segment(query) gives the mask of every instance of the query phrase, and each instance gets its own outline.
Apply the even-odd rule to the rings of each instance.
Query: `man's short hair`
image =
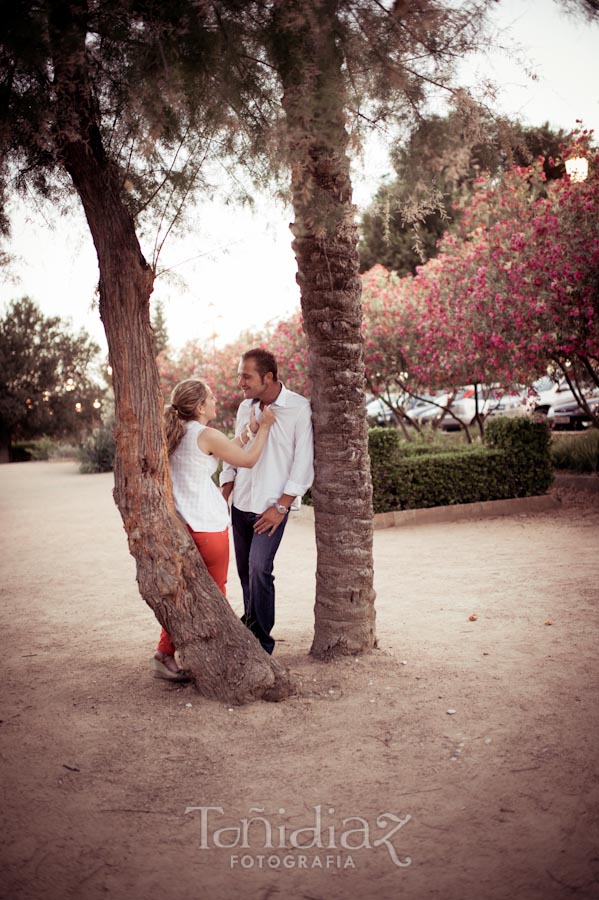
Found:
[[[278,372],[277,361],[272,353],[261,348],[256,348],[245,352],[242,356],[242,361],[254,360],[255,368],[263,379],[268,372],[272,372],[274,381],[278,381]]]

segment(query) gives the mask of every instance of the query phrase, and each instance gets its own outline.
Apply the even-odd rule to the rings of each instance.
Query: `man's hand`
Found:
[[[285,514],[279,513],[274,506],[271,506],[261,514],[254,525],[254,531],[258,534],[268,533],[269,536],[273,536],[279,526],[283,521],[285,517]]]
[[[231,494],[233,489],[234,483],[233,481],[229,481],[222,485],[221,490],[222,495],[227,503]]]

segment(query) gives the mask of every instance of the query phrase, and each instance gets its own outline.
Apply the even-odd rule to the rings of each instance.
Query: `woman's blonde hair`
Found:
[[[168,455],[172,454],[185,434],[185,423],[194,419],[198,405],[206,400],[208,393],[207,386],[201,381],[197,379],[188,379],[178,384],[172,392],[171,403],[165,410],[164,416]]]

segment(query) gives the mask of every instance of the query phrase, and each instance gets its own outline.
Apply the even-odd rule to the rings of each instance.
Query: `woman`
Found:
[[[215,398],[209,387],[199,379],[189,379],[178,384],[173,391],[170,405],[165,412],[165,426],[171,476],[176,510],[185,522],[210,574],[225,596],[229,554],[229,540],[228,535],[229,513],[227,504],[212,478],[220,459],[236,467],[253,467],[259,459],[275,417],[269,407],[264,408],[258,427],[252,410],[250,425],[246,433],[232,441],[207,424],[216,416]],[[175,658],[175,647],[163,627],[157,649],[151,661],[154,676],[172,681],[189,680],[189,675],[180,668]],[[243,448],[251,439],[251,447]]]

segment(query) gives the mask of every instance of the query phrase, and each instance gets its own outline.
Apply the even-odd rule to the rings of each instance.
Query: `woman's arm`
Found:
[[[212,454],[216,457],[233,466],[238,467],[252,468],[258,460],[266,442],[270,428],[275,421],[275,415],[269,407],[265,406],[261,418],[257,434],[247,449],[242,449],[237,438],[231,440],[214,428],[205,428],[198,437],[198,446],[203,452]]]
[[[234,443],[242,447],[246,446],[249,441],[256,435],[259,426],[255,416],[255,407],[253,402],[250,409],[249,421],[243,430],[232,439]]]

